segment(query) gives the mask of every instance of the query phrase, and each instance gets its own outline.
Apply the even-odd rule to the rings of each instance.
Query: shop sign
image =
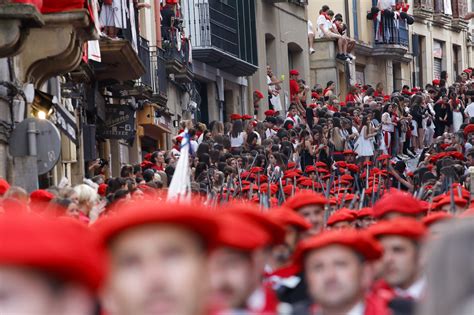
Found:
[[[99,128],[98,135],[106,139],[122,139],[127,140],[133,138],[135,135],[135,113],[134,109],[127,105],[119,105],[108,104],[106,107],[106,118],[104,124]]]

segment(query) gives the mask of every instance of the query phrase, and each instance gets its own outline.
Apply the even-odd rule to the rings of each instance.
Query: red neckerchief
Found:
[[[288,116],[286,117],[288,117],[296,123],[296,120],[292,114],[288,114]]]
[[[331,20],[330,16],[326,13],[324,13],[326,12],[322,13],[326,19],[326,20],[331,21]]]

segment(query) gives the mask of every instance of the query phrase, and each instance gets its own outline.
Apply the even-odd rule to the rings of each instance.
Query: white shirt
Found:
[[[293,127],[297,127],[300,124],[301,120],[298,115],[296,115],[292,117],[288,116],[287,117],[285,120],[286,121],[291,121],[293,125]]]
[[[392,123],[392,121],[389,113],[388,112],[384,112],[386,113],[383,113],[381,119],[382,117],[382,129],[383,131],[394,132],[394,126]]]
[[[320,14],[317,20],[317,28],[319,37],[323,37],[324,36],[324,32],[321,29],[321,25],[325,30],[329,30],[329,29],[331,22],[327,20],[325,16]]]
[[[474,117],[474,102],[470,103],[465,109],[465,113],[467,113],[468,114],[470,118]]]
[[[267,139],[272,137],[278,133],[274,130],[269,128],[267,128],[265,132],[265,135]]]
[[[230,136],[231,146],[233,148],[238,148],[242,146],[244,142],[243,132],[240,132],[238,136],[234,138],[235,137]]]
[[[379,0],[379,8],[383,10],[392,8],[392,6],[395,6],[395,0]]]
[[[415,300],[420,300],[422,297],[424,291],[425,285],[425,278],[421,277],[407,289],[405,290],[398,288],[395,289],[396,294],[402,297],[409,297]]]
[[[193,154],[196,154],[199,144],[196,142],[198,141],[192,140],[190,142],[191,149]]]

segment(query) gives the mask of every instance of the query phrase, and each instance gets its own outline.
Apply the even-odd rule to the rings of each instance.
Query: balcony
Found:
[[[376,56],[392,58],[401,61],[408,62],[412,59],[406,55],[409,49],[409,36],[408,27],[405,21],[401,20],[399,22],[399,27],[385,28],[385,27],[379,32],[376,31],[379,30],[378,22],[374,22],[375,38],[374,43],[374,47],[372,51],[372,56]],[[384,22],[384,18],[382,18],[382,23]]]
[[[422,19],[431,19],[433,15],[434,9],[434,7],[433,0],[414,0],[413,15],[415,18]]]
[[[452,16],[445,13],[444,6],[444,0],[433,0],[434,2],[434,8],[433,21],[434,23],[439,25],[439,26],[443,27],[450,24],[452,19]]]
[[[151,47],[150,55],[151,73],[152,73],[151,80],[151,84],[153,91],[152,100],[158,104],[162,106],[166,106],[167,102],[167,96],[168,78],[166,68],[166,63],[164,57],[164,52],[162,49],[155,47]]]
[[[217,0],[185,0],[181,1],[184,18],[185,27],[189,32],[193,49],[193,58],[207,64],[238,76],[247,76],[251,75],[258,69],[257,64],[256,32],[255,19],[255,4],[253,0],[239,0],[226,2]]]
[[[40,12],[39,12],[35,6],[29,4],[15,3],[8,3],[0,5],[0,20],[2,21],[2,25],[0,35],[0,58],[11,56],[15,55],[20,52],[24,45],[29,34],[29,28],[41,28],[45,23]]]
[[[101,81],[107,80],[120,82],[138,79],[145,75],[147,67],[144,65],[143,61],[148,61],[142,56],[137,55],[143,52],[149,44],[137,34],[131,34],[130,27],[119,34],[119,38],[111,39],[107,37],[103,37],[99,40],[101,55],[101,63],[94,63],[94,67],[97,79]],[[136,43],[133,39],[136,38]]]
[[[166,72],[174,76],[175,81],[182,83],[191,83],[194,77],[192,69],[192,65],[189,60],[188,48],[184,44],[179,50],[173,41],[163,41],[163,57],[165,64]]]

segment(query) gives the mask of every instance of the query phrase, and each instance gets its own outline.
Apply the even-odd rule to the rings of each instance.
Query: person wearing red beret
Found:
[[[272,208],[267,215],[286,229],[285,237],[285,241],[283,244],[275,245],[272,249],[272,254],[268,265],[273,270],[277,270],[286,267],[291,261],[291,257],[299,241],[301,240],[303,233],[311,228],[311,224],[304,218],[291,209],[284,207]]]
[[[12,211],[0,216],[0,314],[18,314],[53,315],[74,314],[91,315],[96,314],[96,307],[95,298],[102,286],[106,273],[106,259],[104,251],[95,241],[88,228],[69,218],[56,218]]]
[[[372,235],[379,240],[385,250],[381,261],[382,265],[382,277],[394,290],[399,297],[415,300],[419,300],[422,296],[425,283],[422,273],[420,262],[423,240],[426,235],[427,230],[421,222],[411,218],[404,218],[400,217],[389,221],[380,222],[370,227],[368,231]]]
[[[380,297],[368,291],[373,279],[372,262],[382,257],[382,249],[380,244],[372,237],[366,233],[357,231],[353,229],[345,229],[325,232],[304,241],[300,245],[295,256],[295,260],[305,271],[305,276],[311,301],[306,303],[300,303],[294,306],[292,314],[345,314],[384,315],[391,314],[386,301]]]
[[[391,189],[391,190],[387,192],[375,203],[373,207],[373,211],[374,217],[380,220],[387,220],[402,216],[416,218],[422,216],[424,212],[424,210],[419,200],[415,198],[410,194],[395,189]]]
[[[328,229],[335,230],[341,229],[352,228],[354,224],[356,219],[356,215],[353,214],[350,209],[345,208],[341,208],[330,215],[327,221],[327,225]]]
[[[299,96],[300,88],[298,82],[299,73],[298,70],[292,69],[294,70],[290,70],[289,74],[290,74],[289,86],[290,90],[290,101],[293,103],[298,103],[299,101]]]
[[[288,208],[292,209],[305,218],[312,226],[307,234],[312,235],[320,233],[324,227],[324,216],[325,206],[329,201],[322,195],[309,190],[304,190],[287,199],[283,205]]]
[[[265,264],[264,253],[266,247],[279,244],[284,240],[285,231],[282,225],[268,215],[264,215],[256,207],[235,203],[224,207],[216,216],[219,228],[216,237],[219,241],[218,247],[214,249],[210,257],[209,269],[210,281],[210,303],[215,314],[233,314],[239,312],[253,314],[275,314],[279,303],[276,294],[269,285],[262,284],[261,280],[264,273]]]
[[[373,209],[368,207],[364,208],[362,208],[357,212],[357,216],[356,225],[358,228],[365,229],[371,226],[376,223],[375,219],[373,215]]]
[[[174,314],[199,315],[205,313],[205,292],[208,287],[207,266],[209,252],[216,246],[218,227],[212,213],[195,204],[191,205],[158,203],[154,199],[127,203],[116,209],[115,213],[96,222],[94,228],[101,242],[108,252],[110,258],[108,262],[110,271],[101,299],[102,305],[106,314]]]
[[[468,200],[465,199],[456,195],[451,198],[452,197],[448,194],[439,200],[432,211],[442,211],[448,213],[453,212],[454,215],[457,215],[465,211],[468,205]],[[451,205],[453,202],[454,208],[453,210]]]

